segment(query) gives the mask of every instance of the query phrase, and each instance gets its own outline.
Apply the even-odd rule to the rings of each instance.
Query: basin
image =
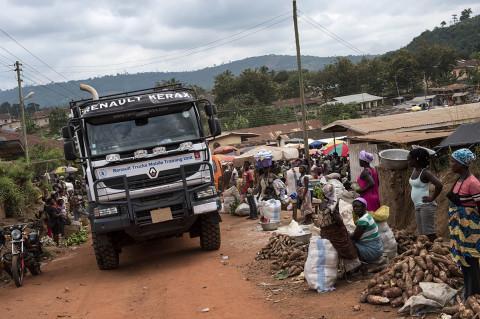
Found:
[[[392,170],[399,170],[406,169],[408,166],[407,155],[408,157],[409,152],[408,150],[400,149],[388,149],[382,151],[379,153],[380,161],[383,165]]]
[[[278,228],[280,225],[280,221],[271,221],[270,223],[266,223],[262,222],[260,223],[262,227],[263,230],[268,231],[272,231],[278,229]]]

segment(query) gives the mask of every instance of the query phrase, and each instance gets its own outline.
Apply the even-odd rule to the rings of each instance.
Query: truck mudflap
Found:
[[[197,216],[204,215],[214,219],[211,220],[218,224],[221,220],[218,210],[220,204],[220,200],[217,196],[199,201],[195,199],[195,192],[204,188],[214,185],[213,170],[211,163],[203,161],[198,163],[180,165],[181,182],[183,182],[183,188],[170,189],[138,196],[131,197],[127,178],[125,175],[121,176],[124,186],[125,198],[120,200],[110,201],[98,200],[98,188],[103,186],[99,184],[111,178],[100,179],[94,182],[93,187],[97,205],[102,206],[123,206],[122,215],[110,218],[105,218],[105,223],[103,223],[103,218],[95,219],[92,224],[95,228],[99,227],[98,231],[103,232],[107,232],[109,222],[118,219],[115,228],[122,224],[125,232],[134,237],[140,237],[154,235],[170,235],[182,231],[187,231],[195,222]],[[199,164],[206,165],[209,170],[211,178],[209,183],[203,183],[199,185],[191,186],[187,186],[187,178],[185,174],[185,168],[189,166],[198,165]],[[161,222],[154,222],[151,212],[156,211],[163,208],[168,208],[171,214],[171,219]],[[138,205],[142,201],[153,197],[159,198],[159,200],[147,205]],[[129,223],[130,227],[125,227],[125,222]],[[172,195],[176,198],[174,201]],[[171,199],[166,200],[170,196]],[[123,223],[119,221],[123,219]]]

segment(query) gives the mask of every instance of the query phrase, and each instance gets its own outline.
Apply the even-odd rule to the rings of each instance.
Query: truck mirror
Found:
[[[73,141],[69,141],[64,143],[64,149],[65,159],[67,160],[74,161],[78,158],[77,157],[75,154],[74,146],[74,142]]]
[[[62,137],[65,139],[69,139],[69,138],[74,136],[74,127],[72,126],[65,126],[63,127],[62,128]]]
[[[216,115],[217,113],[217,112],[216,108],[214,104],[206,104],[204,107],[204,108],[206,115],[210,117]]]
[[[213,136],[217,136],[221,135],[221,128],[219,119],[215,118],[213,119],[208,119],[208,122],[210,133]]]

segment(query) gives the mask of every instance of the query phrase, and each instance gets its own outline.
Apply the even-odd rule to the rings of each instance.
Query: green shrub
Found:
[[[0,203],[3,203],[7,217],[11,218],[12,217],[16,216],[18,211],[22,204],[23,200],[22,192],[21,191],[13,179],[9,177],[5,176],[0,176]]]

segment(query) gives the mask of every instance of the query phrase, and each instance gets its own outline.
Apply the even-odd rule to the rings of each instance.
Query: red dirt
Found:
[[[199,249],[199,240],[187,237],[167,239],[124,247],[120,260],[120,268],[112,271],[101,271],[97,268],[90,240],[75,250],[70,250],[43,267],[43,274],[36,276],[26,275],[23,287],[16,288],[12,282],[0,288],[0,311],[2,317],[15,318],[223,318],[344,318],[352,316],[356,318],[396,318],[396,310],[388,306],[375,306],[358,302],[360,293],[366,286],[366,282],[349,283],[343,280],[336,283],[337,291],[321,294],[308,288],[307,282],[295,283],[290,279],[279,281],[273,280],[268,261],[254,261],[255,255],[268,240],[270,234],[262,231],[257,223],[244,218],[222,215],[222,248],[218,251],[204,252]],[[360,311],[353,311],[354,305],[360,305]],[[203,308],[209,308],[209,312],[201,313]],[[229,256],[223,261],[220,256]],[[287,225],[289,219],[282,222]]]

